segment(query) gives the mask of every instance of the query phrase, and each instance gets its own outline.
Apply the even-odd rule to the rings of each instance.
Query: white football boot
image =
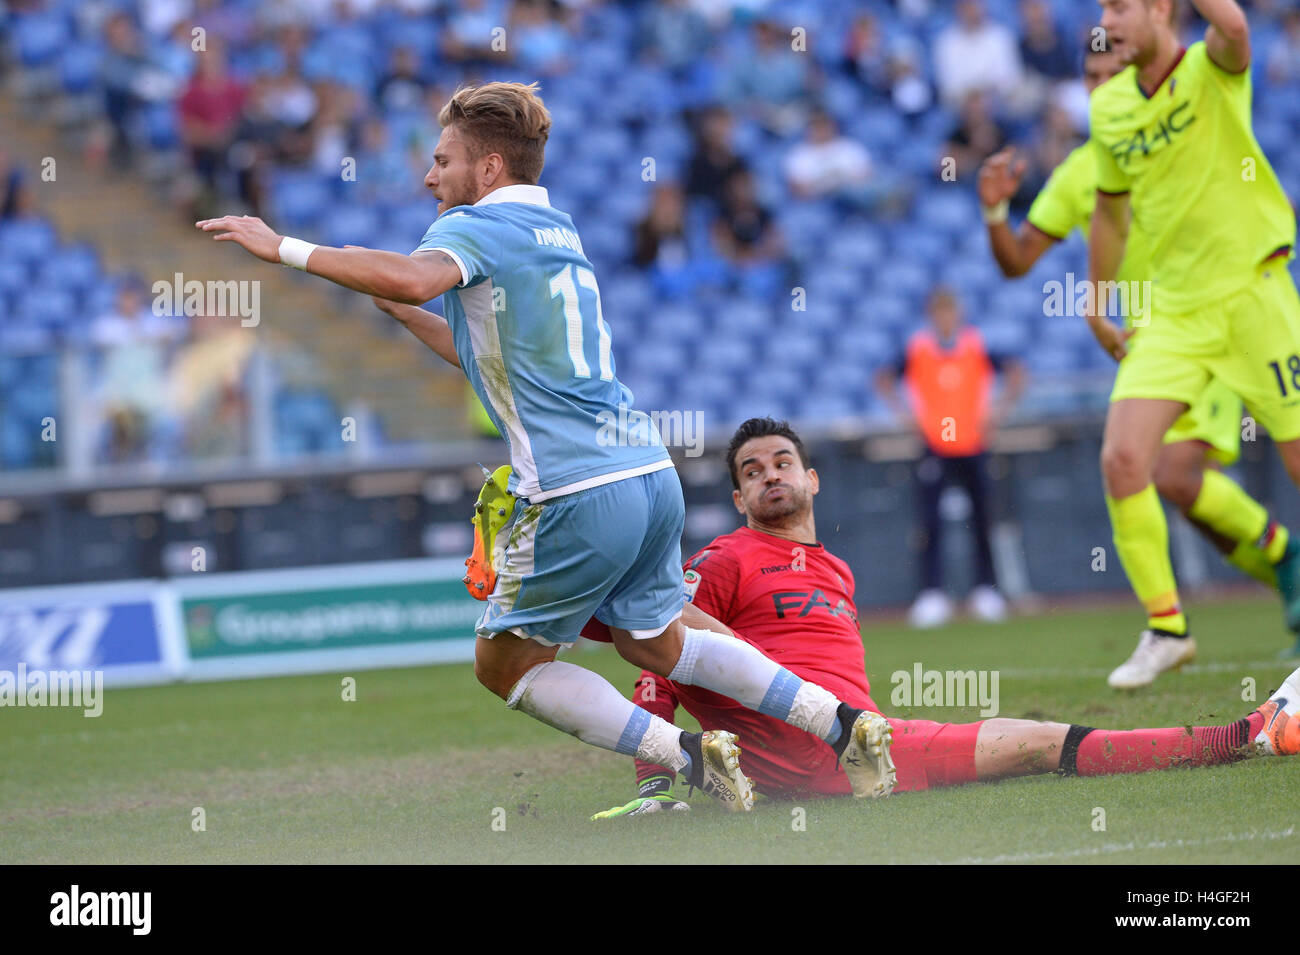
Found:
[[[1111,673],[1107,681],[1110,686],[1117,689],[1134,689],[1149,685],[1163,672],[1178,669],[1195,658],[1196,644],[1193,638],[1189,636],[1182,638],[1162,635],[1147,628],[1141,633],[1138,644],[1130,658]]]
[[[953,603],[945,592],[931,588],[923,591],[918,595],[909,612],[908,618],[910,627],[921,629],[937,628],[948,623],[953,614]]]
[[[735,735],[725,731],[713,730],[697,734],[683,732],[680,739],[682,747],[691,755],[691,770],[687,782],[691,787],[700,789],[710,796],[720,801],[730,812],[747,812],[752,810],[754,798],[751,782],[740,769],[739,761],[741,752]]]
[[[969,597],[968,604],[971,614],[977,619],[983,622],[1001,622],[1006,619],[1008,612],[1007,602],[997,589],[988,585],[981,585],[973,589]]]
[[[1291,673],[1278,689],[1258,710],[1264,717],[1264,726],[1254,741],[1259,753],[1265,755],[1300,755],[1300,668]]]
[[[839,757],[839,763],[849,780],[856,798],[881,798],[891,794],[896,784],[896,770],[891,754],[892,728],[883,716],[868,710],[861,710],[853,721],[845,747]],[[840,704],[839,715],[842,721],[855,711],[846,704]]]

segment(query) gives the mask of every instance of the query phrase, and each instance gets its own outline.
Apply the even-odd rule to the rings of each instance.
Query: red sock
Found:
[[[1226,726],[1140,729],[1128,731],[1091,729],[1078,743],[1076,762],[1077,774],[1081,776],[1134,773],[1183,765],[1204,766],[1234,762],[1245,757],[1247,744],[1263,727],[1263,716],[1257,712]]]

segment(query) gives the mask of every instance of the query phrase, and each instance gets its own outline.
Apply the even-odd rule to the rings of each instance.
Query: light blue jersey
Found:
[[[631,410],[632,394],[616,377],[609,326],[604,321],[596,278],[569,215],[550,207],[544,187],[513,184],[490,193],[474,205],[450,208],[433,223],[416,251],[442,250],[455,260],[462,274],[462,284],[442,297],[461,365],[490,417],[509,444],[513,473],[509,491],[534,503],[673,466],[650,417]]]

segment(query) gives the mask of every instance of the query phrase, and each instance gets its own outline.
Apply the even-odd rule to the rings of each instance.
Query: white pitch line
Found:
[[[1294,660],[1269,660],[1244,662],[1224,661],[1201,664],[1191,664],[1183,667],[1180,672],[1194,675],[1245,671],[1259,669],[1294,669],[1300,661]],[[1104,677],[1109,675],[1111,669],[1058,667],[1054,668],[994,668],[1002,677],[1019,678],[1054,677],[1080,676],[1085,677]]]
[[[1232,834],[1204,839],[1181,839],[1153,841],[1144,844],[1132,843],[1108,843],[1094,847],[1083,847],[1076,849],[999,855],[991,857],[967,857],[954,860],[937,860],[931,864],[952,865],[977,865],[1018,863],[1108,855],[1130,852],[1177,848],[1198,848],[1216,844],[1293,838],[1296,832],[1295,826],[1279,831],[1272,831]]]

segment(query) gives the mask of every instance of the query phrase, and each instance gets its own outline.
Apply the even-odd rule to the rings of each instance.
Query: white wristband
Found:
[[[1009,200],[1005,199],[993,206],[981,206],[982,215],[985,223],[989,225],[994,225],[1003,223],[1007,221],[1009,217]]]
[[[286,236],[281,241],[278,251],[282,265],[305,271],[309,257],[318,246],[300,239]]]

